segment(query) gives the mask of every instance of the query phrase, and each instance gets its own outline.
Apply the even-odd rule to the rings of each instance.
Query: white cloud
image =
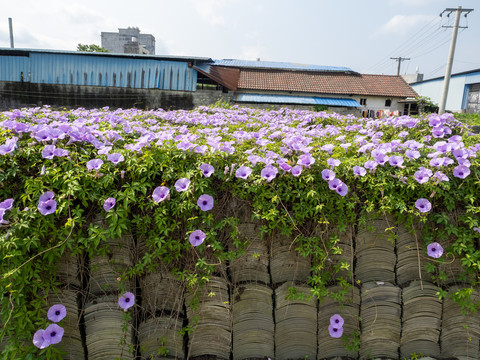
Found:
[[[377,33],[377,35],[389,34],[400,35],[402,36],[408,33],[412,33],[412,28],[414,28],[421,24],[426,24],[432,20],[432,15],[394,15],[388,22],[381,26]]]

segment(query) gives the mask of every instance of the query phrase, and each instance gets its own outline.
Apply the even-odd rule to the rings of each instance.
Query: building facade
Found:
[[[290,106],[314,109],[325,108],[337,112],[341,110],[369,117],[410,114],[410,105],[417,94],[402,77],[398,76],[360,74],[348,68],[342,67],[307,65],[288,63],[256,61],[229,60],[217,60],[211,63],[205,63],[197,64],[194,68],[198,70],[200,80],[205,77],[223,86],[224,91],[233,91],[233,102],[250,106]]]
[[[450,78],[449,89],[445,108],[447,111],[456,112],[480,113],[480,69],[476,69],[468,71],[454,74]],[[410,84],[421,96],[429,97],[434,103],[439,104],[441,100],[444,83],[444,76]]]
[[[142,34],[138,27],[130,27],[126,28],[119,28],[119,33],[109,32],[101,32],[101,46],[113,53],[126,53],[149,54],[155,54],[155,37],[150,34]]]

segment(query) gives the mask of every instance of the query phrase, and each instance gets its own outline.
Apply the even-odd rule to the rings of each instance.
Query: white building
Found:
[[[450,81],[446,105],[445,110],[453,112],[457,112],[480,113],[480,68],[474,70],[458,73],[452,75]],[[420,95],[429,97],[436,104],[440,104],[444,83],[444,76],[435,78],[410,84],[415,91]]]

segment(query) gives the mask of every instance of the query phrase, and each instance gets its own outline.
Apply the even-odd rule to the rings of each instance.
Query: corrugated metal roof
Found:
[[[39,51],[27,52],[19,50],[6,54],[0,51],[0,81],[22,81],[36,83],[94,86],[105,86],[148,89],[153,88],[169,90],[196,91],[197,71],[191,67],[187,61],[173,61],[152,57],[133,58],[125,57],[97,56],[86,56],[91,53],[67,52],[47,52]]]
[[[41,49],[15,48],[4,48],[0,47],[0,55],[7,55],[12,54],[16,55],[21,53],[25,54],[22,56],[28,56],[28,53],[62,54],[80,54],[90,56],[115,57],[132,58],[154,59],[157,60],[180,61],[189,61],[210,62],[214,61],[211,58],[205,57],[177,56],[169,55],[136,54],[113,53],[91,52],[84,52],[63,50]]]
[[[252,103],[260,103],[283,104],[292,104],[315,105],[339,106],[350,107],[362,107],[355,99],[336,98],[318,97],[296,96],[284,95],[262,94],[257,94],[243,93],[235,95],[235,100],[239,102]]]
[[[250,61],[231,59],[224,59],[220,60],[214,60],[213,65],[223,66],[244,68],[267,69],[287,70],[296,71],[309,71],[332,72],[354,72],[351,68],[344,67],[326,66],[285,62],[256,61]]]

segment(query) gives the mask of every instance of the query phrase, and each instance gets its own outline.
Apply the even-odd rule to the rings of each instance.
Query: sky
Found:
[[[74,51],[79,43],[101,45],[101,32],[117,32],[118,28],[137,27],[145,34],[152,34],[156,40],[156,55],[204,57],[222,59],[260,60],[347,67],[361,73],[396,75],[398,62],[389,58],[411,58],[401,62],[401,74],[421,73],[428,79],[444,75],[449,51],[452,29],[443,26],[453,26],[454,14],[438,16],[447,8],[475,9],[465,17],[461,17],[459,29],[452,72],[456,73],[480,68],[480,0],[365,0],[139,0],[135,1],[117,0],[16,0],[3,3],[0,7],[0,47],[10,47],[8,17],[13,19],[14,48],[49,49]]]

